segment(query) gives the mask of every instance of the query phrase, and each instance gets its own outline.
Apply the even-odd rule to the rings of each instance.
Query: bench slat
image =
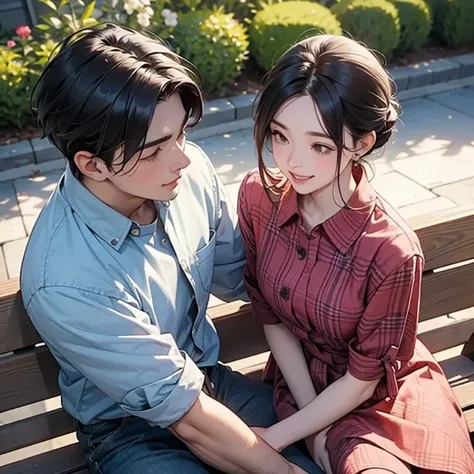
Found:
[[[40,455],[25,459],[18,462],[0,467],[0,474],[75,474],[88,471],[83,469],[86,467],[83,454],[79,444],[75,443],[61,448],[46,452]]]
[[[474,206],[462,206],[436,212],[414,218],[408,219],[408,223],[416,232],[420,241],[426,260],[425,270],[430,270],[446,266],[468,260],[474,257]]]
[[[0,359],[0,412],[6,411],[53,397],[59,394],[58,380],[59,369],[58,365],[46,346],[33,348],[27,352],[12,355]]]
[[[474,263],[434,273],[427,273],[423,276],[421,304],[420,311],[420,321],[428,320],[440,316],[456,312],[474,306],[474,293],[473,289],[474,275]]]
[[[0,454],[4,454],[28,446],[52,439],[73,432],[75,429],[72,417],[62,409],[56,409],[56,410],[42,414],[6,425],[0,426]]]
[[[429,350],[433,353],[463,344],[467,341],[474,330],[474,315],[467,318],[461,319],[439,318],[443,321],[439,322],[436,327],[424,332],[419,332],[418,337]]]
[[[2,336],[0,339],[0,354],[31,346],[41,342],[41,338],[34,328],[26,314],[21,298],[21,294],[19,291],[19,282],[18,278],[12,279],[0,282],[0,333]]]

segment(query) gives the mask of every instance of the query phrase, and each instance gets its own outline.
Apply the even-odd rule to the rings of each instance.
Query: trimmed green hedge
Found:
[[[248,54],[248,37],[245,27],[235,20],[232,14],[226,14],[219,12],[205,11],[196,11],[180,15],[178,24],[175,30],[174,34],[178,47],[179,53],[194,64],[202,75],[204,91],[208,93],[222,90],[233,82],[241,71]]]
[[[400,54],[412,50],[416,50],[424,44],[430,34],[432,26],[432,21],[430,9],[427,3],[423,0],[389,0],[394,4],[398,11],[400,22],[401,32],[400,37],[400,41],[395,51]]]
[[[319,4],[306,1],[288,1],[267,6],[254,17],[249,29],[251,49],[252,54],[260,67],[265,70],[269,70],[279,57],[298,41],[316,34],[331,34],[338,35],[342,34],[340,24],[330,10]]]
[[[390,58],[400,42],[400,21],[397,9],[393,4],[386,0],[343,0],[331,9],[341,23],[343,30],[349,34],[355,39],[362,42],[368,47],[382,53],[385,57]]]
[[[442,41],[453,47],[474,41],[474,0],[430,0],[430,4],[434,14],[434,22],[433,29],[436,36]]]

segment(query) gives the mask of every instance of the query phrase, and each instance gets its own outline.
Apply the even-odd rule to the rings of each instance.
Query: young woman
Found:
[[[239,217],[247,254],[245,280],[255,315],[262,321],[272,354],[264,376],[274,380],[274,401],[280,422],[266,430],[257,430],[263,439],[277,450],[304,438],[316,462],[326,471],[339,474],[374,473],[432,473],[473,474],[474,456],[462,412],[438,363],[416,338],[423,256],[417,237],[390,206],[371,188],[361,159],[388,143],[400,109],[393,97],[391,81],[374,54],[348,37],[319,36],[302,41],[288,51],[268,74],[257,102],[255,132],[260,170],[245,177],[239,195]],[[279,169],[275,172],[265,167],[262,155],[267,144]]]

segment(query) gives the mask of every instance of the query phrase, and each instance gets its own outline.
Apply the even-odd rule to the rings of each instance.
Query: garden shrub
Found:
[[[245,27],[233,18],[233,14],[226,14],[221,11],[212,11],[205,10],[191,12],[179,15],[179,21],[174,34],[179,53],[196,66],[202,76],[204,89],[206,93],[221,91],[231,84],[240,73],[248,54],[248,37]]]
[[[250,44],[251,52],[258,65],[265,70],[269,70],[279,57],[298,41],[316,34],[331,34],[338,35],[342,34],[340,24],[329,9],[319,4],[306,1],[289,1],[266,6],[256,14],[250,26]]]
[[[355,39],[362,42],[368,47],[377,51],[384,55],[386,58],[390,58],[400,42],[400,21],[397,9],[393,4],[386,0],[343,0],[332,7],[333,12],[341,23],[343,30]]]
[[[400,22],[400,40],[397,49],[397,53],[403,53],[411,50],[415,50],[422,46],[427,39],[431,31],[432,25],[431,13],[427,3],[423,0],[389,0],[394,4],[398,11]]]
[[[434,20],[433,29],[436,37],[450,46],[454,47],[474,41],[474,1],[470,0],[430,0],[430,4],[434,15]]]

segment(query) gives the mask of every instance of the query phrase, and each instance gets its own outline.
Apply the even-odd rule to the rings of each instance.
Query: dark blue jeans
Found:
[[[79,425],[77,434],[84,451],[90,472],[94,474],[208,474],[217,472],[202,462],[187,450],[185,445],[167,430],[157,427],[151,427],[145,420],[135,417],[127,417],[123,419],[100,422],[93,425]],[[277,421],[272,405],[272,389],[269,385],[252,380],[237,373],[222,365],[218,365],[208,372],[216,393],[216,398],[234,412],[250,426],[269,427]],[[305,453],[294,445],[281,452],[284,457],[311,474],[322,474],[321,471]]]

